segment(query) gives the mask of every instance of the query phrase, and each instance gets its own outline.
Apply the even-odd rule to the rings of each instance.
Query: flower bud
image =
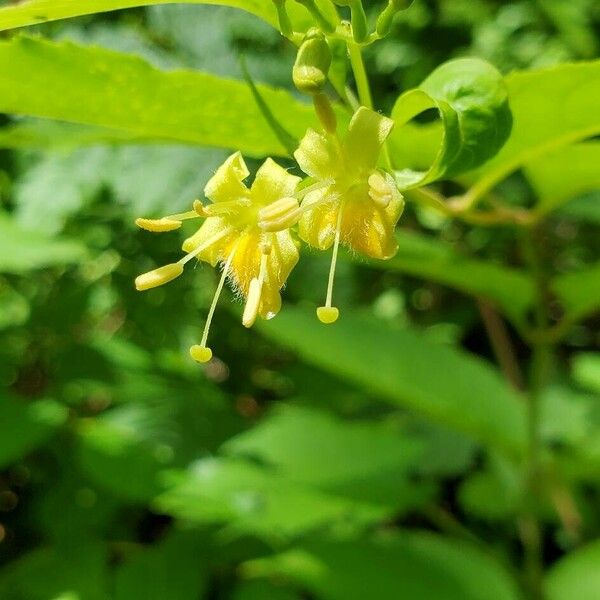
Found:
[[[321,35],[311,35],[301,44],[293,69],[293,80],[296,87],[301,92],[309,94],[314,94],[320,92],[326,84],[327,76],[331,62],[331,52],[326,39]]]

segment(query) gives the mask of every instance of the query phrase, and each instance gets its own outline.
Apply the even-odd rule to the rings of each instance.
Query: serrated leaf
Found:
[[[247,85],[240,81],[228,80],[195,71],[161,71],[140,58],[95,47],[84,47],[68,42],[57,43],[22,37],[0,43],[0,68],[3,74],[0,84],[0,112],[48,118],[120,130],[143,140],[169,141],[237,149],[251,156],[285,155],[286,151],[264,119]],[[256,85],[263,99],[277,120],[287,124],[291,134],[300,138],[315,119],[311,107],[296,101],[289,92],[262,85]]]
[[[249,575],[285,578],[303,586],[322,600],[363,600],[370,597],[379,600],[395,600],[402,598],[436,600],[517,600],[520,596],[515,583],[499,564],[487,555],[468,545],[430,533],[406,532],[382,535],[372,540],[340,541],[313,540],[283,554],[246,563],[244,569]]]
[[[496,445],[508,452],[521,452],[525,438],[524,403],[501,378],[499,373],[479,359],[451,347],[435,344],[417,331],[406,329],[392,330],[383,322],[345,312],[334,326],[321,325],[314,315],[298,308],[286,307],[274,322],[261,324],[261,330],[272,339],[296,351],[305,360],[359,385],[397,405],[405,406],[423,414],[431,419],[460,431],[485,444]]]
[[[500,74],[490,63],[477,59],[459,59],[442,64],[416,89],[408,91],[399,97],[392,111],[392,117],[396,123],[396,130],[392,137],[392,145],[395,138],[402,136],[402,125],[428,109],[437,108],[443,125],[443,137],[434,162],[426,172],[417,172],[407,169],[397,172],[397,180],[402,188],[411,188],[444,178],[450,178],[479,166],[495,155],[507,140],[511,130],[512,120],[506,87]]]

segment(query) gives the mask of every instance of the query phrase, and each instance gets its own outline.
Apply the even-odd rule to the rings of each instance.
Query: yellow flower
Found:
[[[392,120],[362,106],[354,115],[344,138],[340,139],[335,133],[308,131],[294,155],[302,170],[316,181],[315,188],[304,196],[299,223],[299,236],[310,245],[323,250],[333,247],[333,255],[330,273],[326,304],[317,311],[319,318],[326,323],[334,322],[338,316],[338,310],[332,306],[332,290],[339,243],[357,252],[372,258],[389,259],[397,252],[397,245],[394,235],[395,226],[403,210],[404,202],[392,176],[377,167],[382,148],[393,126]]]
[[[222,275],[209,311],[201,342],[190,349],[191,356],[200,362],[210,361],[213,352],[206,346],[210,324],[225,281],[228,277],[233,286],[246,300],[242,323],[250,328],[259,314],[264,320],[274,317],[281,308],[280,291],[298,260],[298,250],[288,228],[298,219],[298,202],[293,196],[300,180],[268,158],[259,170],[250,189],[243,182],[250,174],[239,151],[228,158],[206,185],[204,193],[213,203],[203,206],[199,201],[195,202],[193,211],[156,220],[138,219],[137,224],[150,231],[167,231],[178,227],[183,219],[201,216],[206,219],[198,231],[183,243],[183,249],[187,254],[178,262],[139,276],[136,280],[138,290],[150,289],[173,279],[183,272],[183,266],[194,257],[215,266],[220,262],[223,266]]]

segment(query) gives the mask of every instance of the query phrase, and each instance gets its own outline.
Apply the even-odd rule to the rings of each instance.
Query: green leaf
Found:
[[[115,600],[194,600],[202,596],[206,585],[207,576],[202,561],[202,540],[192,534],[175,532],[156,545],[133,554],[126,562],[117,569],[115,577]]]
[[[517,600],[519,596],[516,584],[492,558],[471,546],[432,534],[405,531],[399,534],[385,534],[375,539],[343,542],[316,540],[279,555],[246,563],[244,570],[248,575],[286,578],[304,586],[321,600],[363,600],[370,597],[379,600],[395,600],[399,598],[437,600]]]
[[[107,412],[98,418],[80,422],[80,447],[78,451],[78,459],[84,472],[98,485],[125,499],[136,502],[144,502],[156,495],[161,489],[159,478],[159,472],[172,464],[174,451],[169,443],[169,433],[166,429],[165,419],[160,412],[138,404],[132,403]]]
[[[600,61],[560,65],[546,69],[513,73],[506,78],[514,121],[513,130],[510,139],[496,157],[473,175],[474,183],[466,196],[471,200],[476,200],[484,195],[503,179],[516,170],[573,143],[590,138],[600,133],[600,113],[598,101],[600,97]],[[561,166],[560,173],[566,171]],[[570,174],[565,176],[570,180]]]
[[[0,148],[22,149],[69,148],[80,146],[102,143],[119,143],[128,144],[138,142],[137,136],[126,131],[114,130],[109,128],[35,119],[30,119],[0,128]]]
[[[69,0],[65,1],[47,0],[25,0],[17,5],[0,8],[0,31],[51,21],[128,8],[161,4],[180,3],[218,5],[229,6],[245,10],[264,20],[277,28],[277,18],[273,3],[269,0]],[[305,28],[312,24],[312,20],[304,8],[290,2],[290,14],[294,24],[298,28]],[[328,15],[332,15],[332,8],[328,0],[317,0],[318,4],[323,8]]]
[[[67,418],[67,411],[63,406],[52,400],[40,400],[33,402],[20,401],[7,396],[3,395],[0,398],[0,438],[2,442],[0,446],[0,469],[5,468],[45,442]]]
[[[417,88],[400,95],[391,114],[397,126],[392,138],[392,145],[395,138],[402,136],[402,125],[428,109],[436,108],[442,121],[444,132],[440,147],[432,165],[427,172],[417,172],[407,169],[397,172],[397,180],[403,188],[415,187],[439,179],[450,178],[479,166],[495,155],[506,141],[510,133],[512,120],[506,87],[500,74],[491,64],[478,59],[459,59],[442,64]]]
[[[107,127],[146,140],[179,142],[237,149],[252,156],[285,155],[286,151],[263,117],[247,85],[240,81],[228,80],[195,71],[161,71],[139,58],[95,47],[82,47],[69,42],[56,43],[35,39],[20,37],[7,42],[0,42],[0,68],[3,74],[0,84],[0,112],[48,118],[101,127]],[[275,119],[288,125],[291,134],[300,138],[315,120],[311,107],[297,102],[289,92],[262,85],[256,86]]]
[[[577,321],[595,312],[600,306],[600,262],[580,271],[564,274],[552,280],[550,284],[551,289],[558,297],[565,311],[565,317],[571,321]]]
[[[254,534],[269,540],[283,539],[322,527],[340,525],[361,525],[379,521],[392,515],[390,509],[376,504],[356,501],[337,495],[330,494],[290,481],[273,470],[262,468],[244,460],[211,458],[197,461],[187,471],[173,474],[170,480],[170,488],[155,500],[155,509],[178,518],[202,524],[212,523],[226,525],[235,533]]]
[[[21,228],[11,219],[4,215],[0,214],[0,272],[17,273],[23,273],[36,269],[57,265],[69,264],[81,262],[86,254],[86,249],[81,243],[47,236],[37,232],[27,231]]]
[[[396,404],[411,408],[438,422],[468,434],[484,444],[494,444],[509,452],[522,451],[525,437],[524,406],[521,399],[505,383],[497,372],[480,360],[454,348],[433,343],[422,334],[409,329],[392,330],[384,322],[343,312],[339,321],[333,326],[323,326],[314,315],[296,308],[286,307],[274,322],[261,324],[261,330],[272,339],[297,351],[302,358],[315,365],[362,386]]]
[[[600,353],[583,353],[575,356],[572,363],[572,367],[573,377],[578,384],[584,387],[595,391],[600,395]]]
[[[380,471],[401,467],[405,469],[413,464],[419,453],[419,444],[414,439],[404,438],[385,424],[374,422],[345,422],[332,416],[311,409],[291,406],[287,406],[278,410],[267,419],[250,430],[235,437],[223,446],[224,451],[236,455],[254,457],[276,467],[295,481],[330,488]],[[363,451],[369,447],[368,455]]]
[[[278,587],[269,582],[259,580],[255,581],[244,582],[235,589],[232,595],[232,600],[301,600],[301,596],[291,591]]]
[[[330,415],[306,408],[288,406],[277,411],[256,427],[229,440],[223,447],[224,452],[237,456],[253,458],[272,467],[289,481],[357,500],[388,505],[397,512],[402,509],[411,508],[422,500],[425,491],[408,480],[417,468],[424,444],[413,436],[408,436],[383,423],[365,421],[345,422]]]
[[[397,271],[440,283],[470,294],[487,298],[493,301],[500,310],[517,322],[522,322],[534,299],[535,289],[532,280],[523,272],[493,263],[467,257],[454,250],[450,245],[420,234],[402,229],[397,236],[399,248],[397,254],[389,261],[373,261],[369,263],[371,267],[389,271]]]
[[[79,543],[63,548],[41,548],[24,555],[16,561],[4,565],[0,577],[0,596],[9,600],[106,600],[108,590],[106,572],[107,553],[105,548],[96,543],[78,540]]]
[[[545,588],[548,600],[597,600],[600,594],[600,542],[595,541],[565,557],[552,566],[546,577]]]
[[[564,203],[579,195],[596,190],[600,188],[600,142],[585,142],[564,147],[546,155],[542,158],[527,164],[525,171],[527,178],[534,188],[538,199],[536,210],[542,214],[546,214],[561,207]],[[591,197],[588,202],[595,202]]]

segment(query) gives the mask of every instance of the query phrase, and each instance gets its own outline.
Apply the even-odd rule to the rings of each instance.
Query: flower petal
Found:
[[[310,128],[300,143],[299,147],[294,153],[295,158],[303,172],[310,176],[320,179],[328,179],[334,177],[339,170],[341,161],[340,152],[334,138],[330,136],[318,133]]]
[[[258,170],[253,184],[251,190],[252,199],[257,205],[265,206],[284,197],[293,195],[297,186],[301,179],[288,173],[288,171],[279,165],[269,157]]]
[[[214,203],[235,200],[241,197],[247,197],[249,192],[243,181],[249,174],[246,164],[240,152],[236,152],[228,158],[217,170],[215,174],[207,183],[204,190],[204,194]]]
[[[282,231],[274,234],[270,237],[271,247],[271,252],[268,257],[267,262],[267,271],[263,287],[259,312],[260,316],[265,319],[269,319],[275,316],[279,311],[281,307],[281,301],[280,290],[285,284],[291,272],[298,262],[299,256],[298,249],[289,231]]]
[[[348,133],[343,143],[344,152],[349,170],[356,169],[371,169],[376,167],[383,144],[393,128],[394,121],[365,107],[360,107],[354,115],[349,125]]]
[[[232,229],[228,221],[221,217],[209,217],[202,225],[197,232],[185,240],[182,246],[183,251],[187,253],[191,252],[200,246],[206,243],[213,237],[218,237],[220,233],[224,232],[224,236],[197,255],[197,258],[210,264],[214,267],[219,260],[226,260],[230,253],[237,237],[238,233],[234,230],[227,234],[225,232]]]
[[[302,208],[312,205],[315,206],[303,213],[299,221],[299,235],[305,242],[314,247],[323,250],[327,249],[333,244],[335,237],[335,231],[340,199],[335,195],[333,186],[309,193],[302,202]],[[331,197],[331,201],[326,199]]]
[[[285,231],[269,234],[265,241],[265,234],[255,229],[244,233],[238,238],[236,250],[230,269],[231,278],[235,287],[243,296],[247,297],[252,279],[259,277],[261,260],[263,255],[263,242],[268,241],[271,246],[271,250],[267,257],[265,274],[259,307],[259,315],[266,319],[272,318],[279,310],[281,305],[280,291],[298,261],[299,255],[298,250],[289,232]]]
[[[345,200],[341,226],[341,235],[342,243],[353,250],[369,257],[386,260],[393,257],[397,250],[397,244],[394,233],[396,224],[402,213],[404,206],[403,198],[396,188],[392,198],[387,207],[383,207],[375,203],[368,195],[368,187],[358,189]]]

